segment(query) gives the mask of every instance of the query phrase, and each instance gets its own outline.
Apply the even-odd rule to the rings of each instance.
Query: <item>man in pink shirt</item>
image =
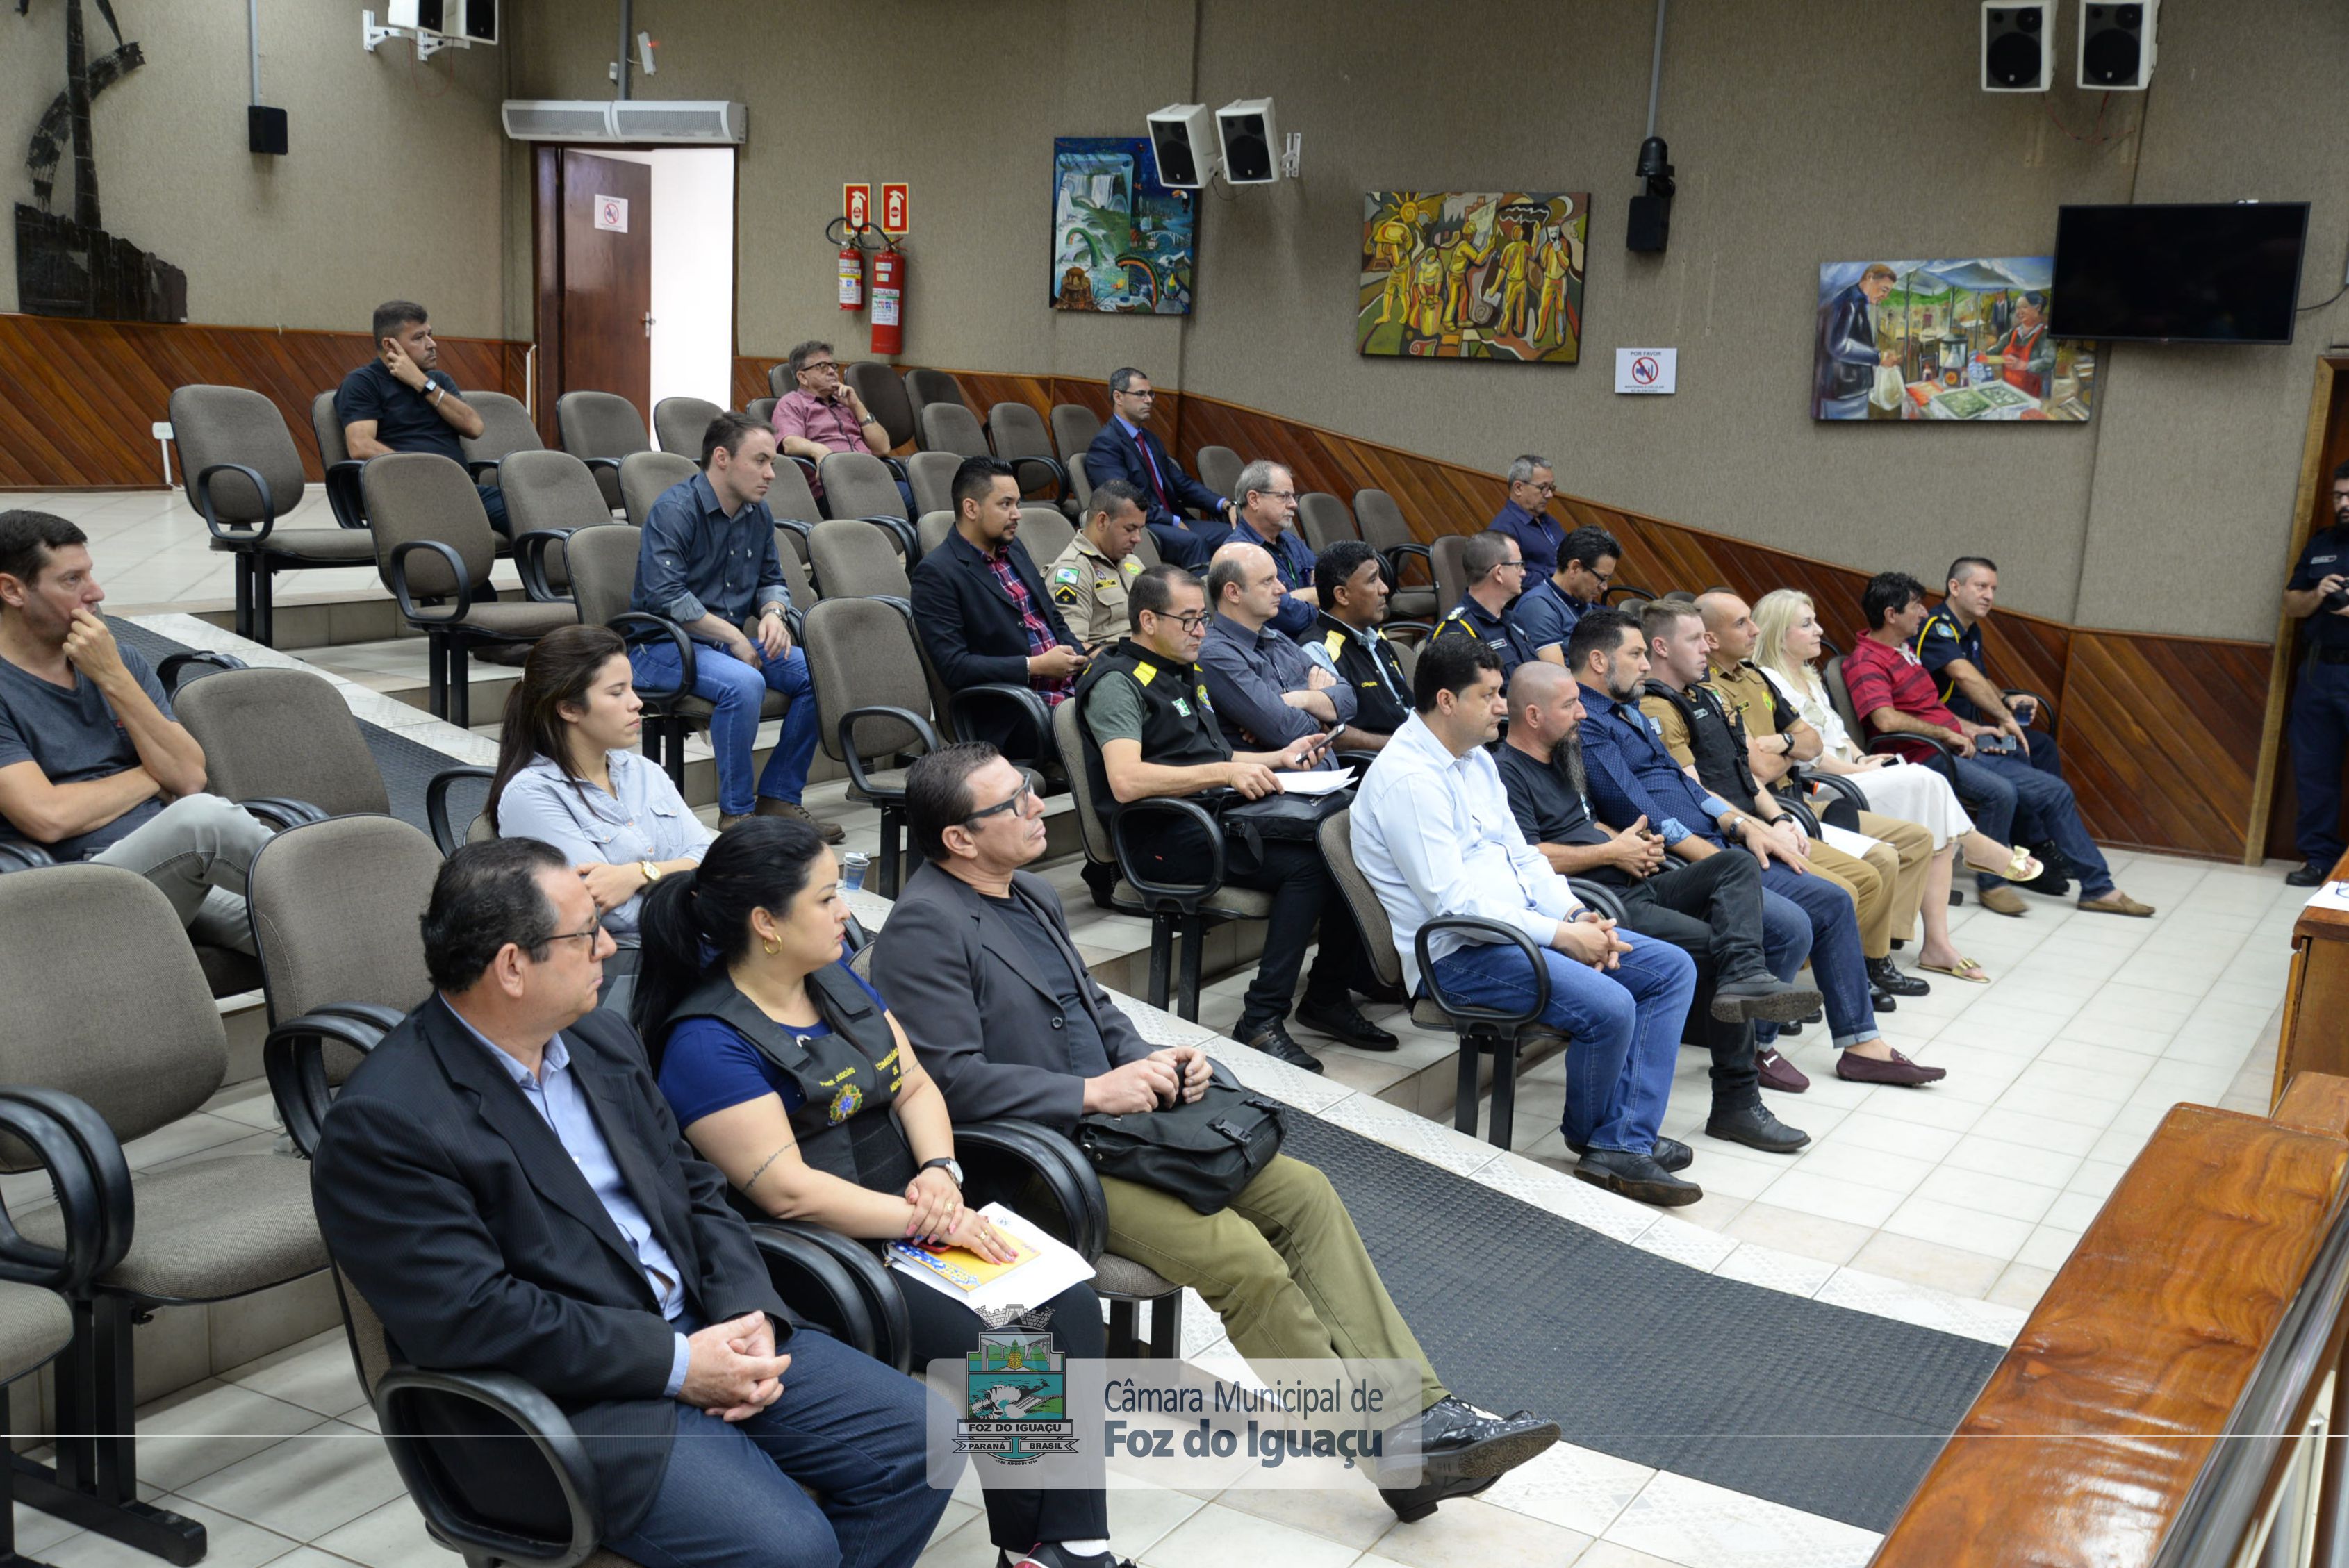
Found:
[[[871,414],[854,387],[846,383],[832,345],[810,340],[791,350],[786,361],[799,388],[779,399],[771,418],[780,450],[786,456],[805,458],[820,466],[825,457],[836,452],[885,453],[890,445],[885,429]],[[900,488],[911,511],[910,489],[901,480]],[[811,489],[821,499],[822,484],[812,477]]]

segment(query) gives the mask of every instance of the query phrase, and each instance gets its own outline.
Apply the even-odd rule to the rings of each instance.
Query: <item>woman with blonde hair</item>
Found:
[[[1947,915],[1954,846],[1962,846],[1970,869],[2029,881],[2043,868],[2027,851],[2001,844],[1977,830],[1946,779],[1930,766],[1900,765],[1889,755],[1859,751],[1837,712],[1814,664],[1822,650],[1822,636],[1810,597],[1797,590],[1780,589],[1764,595],[1753,608],[1758,636],[1754,658],[1780,693],[1821,737],[1823,751],[1810,765],[1824,773],[1847,777],[1866,796],[1870,810],[1921,824],[1931,833],[1936,852],[1921,906],[1925,936],[1917,968],[1974,983],[1988,983],[1987,971],[1954,948]]]

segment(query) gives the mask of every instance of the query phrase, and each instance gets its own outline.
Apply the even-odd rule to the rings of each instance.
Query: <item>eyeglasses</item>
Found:
[[[1209,618],[1209,614],[1205,609],[1178,615],[1166,615],[1160,612],[1162,618],[1171,620],[1179,624],[1185,633],[1198,631]]]
[[[1032,784],[1024,782],[1013,796],[999,803],[975,812],[962,820],[964,826],[970,827],[988,818],[1004,813],[1023,814],[1026,807],[1035,798]]]
[[[1155,394],[1154,390],[1141,390],[1137,391],[1130,389],[1120,395],[1143,399],[1154,399]]]
[[[1293,490],[1284,491],[1276,491],[1257,492],[1276,502],[1293,503],[1298,500],[1297,493]]]
[[[1540,483],[1530,486],[1538,493],[1545,496],[1554,496],[1557,492],[1557,488],[1554,483]]]
[[[1506,560],[1499,564],[1499,569],[1514,569],[1521,571],[1525,568],[1526,563],[1522,558]]]
[[[839,370],[838,361],[823,361],[821,362],[808,362],[802,366],[802,371]]]
[[[546,942],[584,939],[589,943],[591,953],[595,939],[602,935],[604,930],[600,917],[587,927],[578,932],[556,934],[545,938]]]

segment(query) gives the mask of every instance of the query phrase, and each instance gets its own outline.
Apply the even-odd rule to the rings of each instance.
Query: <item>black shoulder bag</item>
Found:
[[[1213,1064],[1215,1077],[1198,1100],[1134,1114],[1087,1113],[1078,1123],[1075,1140],[1099,1173],[1166,1191],[1202,1214],[1216,1214],[1263,1171],[1280,1149],[1284,1130],[1280,1103],[1240,1087],[1222,1064]]]

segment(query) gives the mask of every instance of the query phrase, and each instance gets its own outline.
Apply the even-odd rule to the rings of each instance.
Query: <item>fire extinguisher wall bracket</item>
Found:
[[[903,236],[891,240],[874,259],[873,272],[873,302],[870,326],[870,350],[876,355],[896,356],[903,353],[905,305],[906,287],[906,259],[901,248]]]

